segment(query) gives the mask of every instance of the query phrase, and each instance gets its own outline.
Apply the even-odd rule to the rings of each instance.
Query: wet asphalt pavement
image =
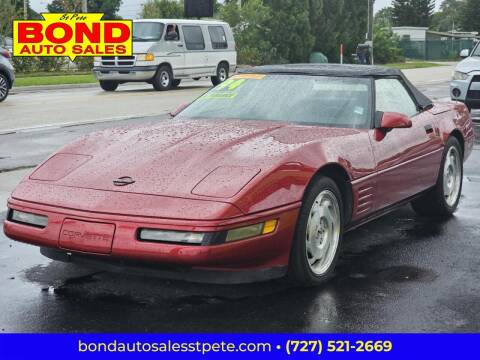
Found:
[[[333,280],[319,288],[293,288],[281,281],[239,286],[205,285],[101,272],[48,260],[39,254],[38,248],[10,241],[0,234],[0,332],[307,332],[480,332],[480,142],[465,168],[464,193],[457,216],[445,221],[420,218],[407,206],[348,234],[344,240],[344,251]],[[33,166],[55,148],[81,134],[110,124],[102,124],[6,135],[0,136],[0,154],[13,154],[0,159],[0,171]],[[443,84],[423,90],[443,94],[445,89]],[[146,118],[124,121],[125,124],[155,121],[159,119]],[[477,126],[477,139],[480,138],[480,127]],[[0,206],[0,218],[5,215]]]

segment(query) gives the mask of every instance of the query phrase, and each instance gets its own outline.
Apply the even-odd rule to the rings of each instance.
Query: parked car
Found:
[[[11,54],[13,50],[13,39],[10,37],[2,37],[0,34],[0,47],[7,49]]]
[[[468,110],[460,103],[434,103],[412,86],[399,70],[357,65],[286,65],[259,67],[247,70],[216,87],[179,112],[173,119],[128,130],[111,129],[88,135],[66,146],[38,167],[16,188],[8,201],[9,212],[3,228],[9,238],[40,246],[43,254],[53,259],[92,264],[105,268],[158,273],[165,277],[196,281],[234,283],[258,281],[287,276],[301,284],[318,284],[332,276],[340,252],[343,234],[410,202],[418,213],[425,216],[449,217],[457,210],[462,190],[463,164],[473,151],[474,129]]]
[[[478,42],[475,48],[471,52],[467,49],[463,50],[460,55],[465,59],[458,64],[454,73],[450,88],[452,100],[462,101],[466,104],[470,111],[476,108],[480,108],[480,42]]]
[[[4,101],[8,97],[9,91],[12,87],[15,80],[15,76],[14,69],[10,61],[11,57],[10,52],[6,49],[0,47],[0,102]]]
[[[127,82],[144,82],[151,83],[156,90],[162,91],[177,87],[183,79],[199,79],[203,77],[210,77],[213,84],[217,85],[224,81],[236,70],[237,62],[237,56],[233,34],[229,24],[218,21],[182,20],[175,19],[134,20],[133,27],[133,56],[114,57],[110,56],[99,57],[95,58],[94,71],[96,77],[100,82],[100,86],[106,91],[115,91],[119,84]]]

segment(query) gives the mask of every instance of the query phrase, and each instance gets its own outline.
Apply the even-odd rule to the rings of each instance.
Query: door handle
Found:
[[[431,125],[426,125],[425,128],[426,133],[428,134],[432,134],[434,131],[433,126]]]
[[[185,45],[181,44],[177,44],[178,47],[183,47]]]

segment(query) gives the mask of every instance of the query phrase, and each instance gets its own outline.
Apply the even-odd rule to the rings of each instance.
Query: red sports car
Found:
[[[434,103],[418,91],[399,71],[380,67],[328,65],[286,65],[257,67],[237,75],[208,92],[169,120],[147,127],[111,129],[88,135],[64,147],[38,167],[18,185],[8,202],[9,212],[3,228],[9,238],[40,246],[43,254],[54,259],[160,274],[165,277],[207,282],[234,283],[258,281],[287,276],[301,284],[317,284],[331,276],[340,251],[343,234],[408,202],[421,215],[450,217],[456,209],[461,195],[463,162],[472,153],[474,132],[468,109],[461,103]]]

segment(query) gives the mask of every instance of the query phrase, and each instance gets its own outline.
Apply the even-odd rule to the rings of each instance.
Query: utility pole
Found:
[[[371,59],[372,65],[374,62],[374,53],[373,49],[374,49],[373,43],[374,35],[374,4],[375,0],[368,0],[368,20],[367,39],[367,43],[370,44],[371,48]]]
[[[88,11],[87,0],[82,0],[82,11],[83,13],[87,13]]]
[[[23,0],[23,6],[24,20],[27,20],[28,18],[28,9],[29,1],[27,0]]]

